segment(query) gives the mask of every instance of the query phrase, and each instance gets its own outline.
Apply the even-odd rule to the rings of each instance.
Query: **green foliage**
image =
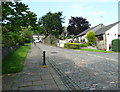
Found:
[[[23,46],[22,46],[15,51],[11,53],[3,60],[2,67],[2,72],[3,74],[10,73],[14,73],[21,72],[23,68],[24,61],[26,57],[30,47],[30,43],[27,43]]]
[[[95,49],[79,49],[82,51],[88,51],[97,52],[110,53],[112,51],[107,51]]]
[[[16,45],[17,38],[16,40],[17,36],[18,35],[13,32],[9,31],[7,27],[5,26],[1,29],[3,29],[2,32],[2,39],[3,37],[2,42],[3,46],[9,46],[7,47],[12,46]]]
[[[69,46],[67,44],[69,43],[64,43],[64,48],[67,48]]]
[[[73,38],[73,36],[69,36],[69,35],[65,38],[68,39]]]
[[[87,47],[88,45],[88,43],[82,43],[81,42],[80,47]]]
[[[112,51],[120,52],[120,39],[115,39],[113,40],[112,41]]]
[[[39,26],[39,24],[36,28],[36,30],[34,30],[34,34],[39,34],[37,35],[41,34],[45,34],[43,33],[47,34],[45,32],[45,28],[43,26]]]
[[[86,21],[88,20],[82,17],[71,17],[71,19],[69,19],[69,26],[67,27],[67,31],[68,31],[70,35],[75,35],[79,34],[89,28],[90,25],[88,21]]]
[[[75,41],[74,43],[79,43],[79,41]]]
[[[21,31],[22,29],[21,33],[25,39],[25,42],[30,42],[32,40],[33,30],[32,32],[32,27],[30,26],[28,28],[24,27],[21,27]]]
[[[51,45],[55,45],[55,43],[53,39],[50,39],[50,43]]]
[[[25,39],[22,35],[19,35],[18,38],[19,45],[24,45]]]
[[[51,34],[57,36],[55,37],[59,37],[59,33],[60,35],[63,31],[62,22],[63,24],[62,12],[54,13],[48,12],[46,15],[42,16],[43,17],[39,19],[39,25],[41,25],[44,29],[44,34],[47,36]]]
[[[64,48],[75,49],[79,49],[80,47],[80,45],[76,43],[65,43],[64,46]]]
[[[22,45],[26,42],[30,42],[32,37],[33,33],[31,29],[31,27],[25,28],[27,27],[21,27],[20,31],[14,32],[10,32],[12,31],[8,30],[9,27],[5,25],[4,27],[3,25],[2,35],[3,37],[2,42],[3,46],[7,46],[8,47],[12,46],[16,46],[17,44]]]
[[[6,25],[8,25],[12,27],[12,28],[16,28],[16,31],[18,29],[19,31],[20,26],[25,26],[26,27],[30,26],[35,27],[37,18],[37,15],[33,12],[27,10],[29,10],[28,5],[23,4],[25,3],[19,2],[2,2],[2,20],[3,26]]]
[[[95,44],[96,39],[95,34],[93,31],[89,31],[87,34],[86,39],[87,37],[88,43],[91,47],[94,43]]]
[[[30,42],[31,37],[31,33],[33,29],[34,30],[36,26],[37,15],[33,12],[29,11],[28,6],[21,2],[2,2],[2,35],[3,37],[2,42],[2,46],[6,46],[11,47],[9,46],[23,45],[26,40],[28,41],[26,42]],[[31,27],[31,28],[28,27],[32,26]]]

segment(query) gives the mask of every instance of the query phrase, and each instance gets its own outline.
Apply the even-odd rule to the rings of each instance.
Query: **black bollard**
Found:
[[[45,51],[43,51],[43,65],[46,65],[45,58]]]

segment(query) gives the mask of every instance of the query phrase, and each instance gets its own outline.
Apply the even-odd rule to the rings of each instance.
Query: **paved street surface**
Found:
[[[60,48],[51,46],[45,45],[41,43],[38,43],[37,45],[41,50],[46,51],[47,59],[52,66],[57,73],[61,72],[61,75],[65,75],[68,77],[65,79],[63,79],[60,77],[62,81],[67,81],[65,80],[71,81],[76,83],[73,83],[77,85],[80,89],[85,90],[118,90],[118,53],[110,53],[92,52],[85,51],[73,50]],[[66,82],[65,82],[66,84],[68,83]]]
[[[105,53],[91,52],[75,50],[67,49],[60,48],[51,46],[45,45],[41,43],[37,43],[37,47],[32,44],[30,52],[29,52],[26,60],[25,63],[23,71],[17,74],[8,75],[4,75],[3,78],[3,89],[6,90],[60,90],[109,90],[118,90],[118,54],[116,53]],[[42,53],[44,51],[46,51],[46,62],[48,67],[47,68],[43,68]]]

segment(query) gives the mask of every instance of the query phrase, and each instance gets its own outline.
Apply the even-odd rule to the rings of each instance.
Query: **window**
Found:
[[[98,36],[97,39],[98,37],[98,41],[99,41],[103,40],[103,36]]]
[[[118,39],[120,39],[120,35],[118,35]]]

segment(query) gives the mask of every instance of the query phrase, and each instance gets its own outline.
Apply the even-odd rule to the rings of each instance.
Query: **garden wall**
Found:
[[[15,47],[2,47],[2,59],[3,59],[10,53],[14,51],[17,47],[13,46]]]
[[[54,35],[50,35],[46,37],[43,41],[43,43],[51,45],[57,46],[58,40]]]

